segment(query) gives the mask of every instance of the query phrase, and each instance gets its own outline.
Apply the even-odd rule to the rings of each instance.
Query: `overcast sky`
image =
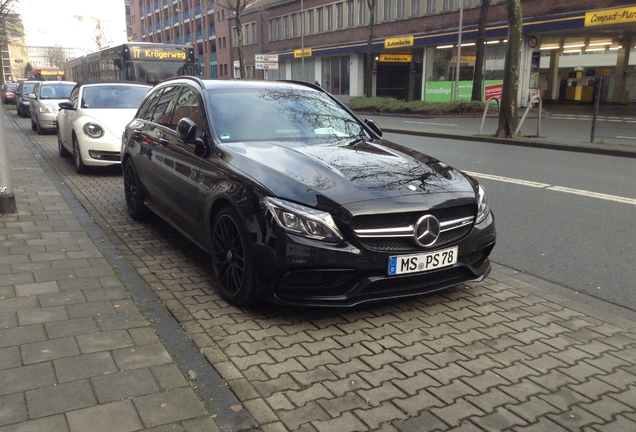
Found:
[[[98,19],[105,34],[106,39],[114,44],[126,42],[125,19],[125,8],[123,0],[18,0],[14,11],[21,14],[25,29],[26,42],[28,46],[60,46],[72,48],[78,48],[85,51],[94,51],[97,47],[95,41],[94,30]]]

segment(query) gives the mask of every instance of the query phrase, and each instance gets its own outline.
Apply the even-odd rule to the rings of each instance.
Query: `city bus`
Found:
[[[133,42],[102,49],[68,61],[64,65],[64,71],[67,80],[78,82],[90,80],[127,80],[145,83],[153,85],[164,79],[181,75],[196,75],[198,63],[195,62],[194,49],[188,46],[180,45],[137,42]]]
[[[35,67],[27,72],[27,80],[48,81],[59,81],[64,80],[65,76],[64,70],[58,68],[52,67]]]

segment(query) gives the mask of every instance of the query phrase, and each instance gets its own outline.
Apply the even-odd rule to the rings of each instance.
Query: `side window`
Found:
[[[153,122],[168,127],[172,129],[176,129],[176,123],[172,125],[172,114],[177,101],[180,88],[179,86],[170,86],[165,88],[158,101],[151,120]]]
[[[174,112],[173,123],[177,124],[182,118],[189,118],[196,124],[198,129],[201,129],[202,125],[202,116],[198,92],[193,88],[189,86],[184,86],[177,100],[177,103]]]
[[[150,94],[148,98],[143,102],[139,109],[137,117],[138,118],[149,121],[151,120],[155,110],[157,101],[163,90],[159,90]]]
[[[73,107],[77,108],[78,104],[79,88],[74,88],[69,98],[73,105]]]

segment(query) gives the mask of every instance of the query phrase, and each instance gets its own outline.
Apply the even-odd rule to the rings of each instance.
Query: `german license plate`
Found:
[[[458,247],[455,247],[447,249],[424,254],[393,256],[389,257],[388,275],[396,275],[428,271],[445,267],[451,266],[457,263],[458,255]]]

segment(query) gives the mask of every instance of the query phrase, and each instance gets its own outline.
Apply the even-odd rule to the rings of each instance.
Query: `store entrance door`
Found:
[[[402,100],[408,100],[409,64],[405,63],[379,63],[377,66],[376,91],[376,95],[382,97],[390,97]]]

